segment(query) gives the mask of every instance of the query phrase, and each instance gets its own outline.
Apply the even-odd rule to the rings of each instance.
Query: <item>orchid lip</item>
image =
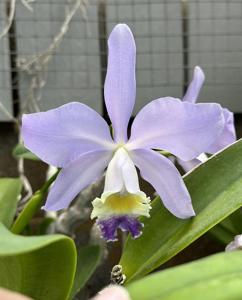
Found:
[[[113,216],[109,218],[98,220],[97,220],[96,224],[97,224],[101,231],[102,236],[107,242],[116,241],[117,239],[117,230],[120,229],[124,232],[129,232],[134,239],[135,239],[141,236],[142,234],[143,223],[139,222],[135,217],[126,215],[120,215],[116,216]]]
[[[127,191],[122,190],[118,193],[103,193],[101,198],[96,198],[93,202],[93,210],[91,216],[92,219],[96,217],[99,218],[106,218],[111,216],[124,215],[130,215],[137,216],[141,215],[149,217],[149,210],[151,209],[150,202],[150,198],[147,198],[145,194],[141,190],[138,194],[133,194],[127,193]]]

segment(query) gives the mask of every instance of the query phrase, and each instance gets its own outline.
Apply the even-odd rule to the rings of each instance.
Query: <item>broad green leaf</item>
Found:
[[[241,299],[242,291],[242,287],[241,283],[242,279],[242,264],[241,266],[242,254],[241,250],[234,252],[217,254],[201,260],[176,267],[150,275],[144,278],[134,282],[128,285],[127,288],[131,296],[132,300],[148,300],[152,299],[163,300],[186,300],[191,299],[202,300],[207,299],[220,300],[224,299],[229,300]]]
[[[210,229],[209,233],[222,243],[226,245],[227,244],[233,240],[234,236],[242,233],[242,228],[239,227],[241,221],[239,217],[240,217],[240,209],[239,209],[221,222],[217,225]]]
[[[76,272],[71,294],[71,299],[81,290],[94,272],[98,265],[100,261],[101,257],[101,251],[99,246],[95,245],[90,245],[92,246],[87,246],[80,249],[78,253],[77,261],[77,265]]]
[[[47,193],[50,186],[56,178],[59,172],[58,170],[43,186],[40,190],[36,191],[35,193],[27,203],[15,221],[11,229],[13,233],[17,234],[21,233],[32,218],[39,210],[43,204],[43,202],[45,199]]]
[[[41,160],[34,154],[24,147],[25,146],[21,144],[17,144],[14,148],[12,152],[12,155],[16,158],[18,159],[21,158],[32,160],[39,161]]]
[[[208,161],[185,176],[184,179],[191,196],[196,214],[196,217],[184,220],[179,219],[170,214],[162,205],[159,198],[155,199],[152,204],[151,217],[141,219],[145,226],[144,227],[143,235],[139,238],[134,240],[129,237],[124,248],[120,263],[126,276],[128,281],[150,272],[174,256],[214,226],[238,209],[242,204],[242,139],[221,152],[211,157]]]
[[[229,221],[232,225],[234,229],[234,232],[237,234],[242,232],[242,210],[240,209],[237,210],[237,211],[232,214],[228,217]]]
[[[18,198],[20,194],[22,186],[21,181],[20,179],[16,178],[3,178],[1,179],[0,180],[0,222],[2,222],[5,226],[9,227],[11,224],[15,215],[16,211]]]
[[[217,225],[210,230],[209,233],[210,234],[217,240],[225,245],[226,245],[231,242],[234,238],[235,234],[234,234],[229,231],[228,231],[221,223]]]
[[[36,300],[64,300],[68,299],[73,282],[76,264],[76,252],[74,242],[68,237],[60,235],[50,235],[34,237],[26,237],[15,235],[10,232],[1,224],[0,229],[0,286],[12,290],[22,293],[31,297]]]

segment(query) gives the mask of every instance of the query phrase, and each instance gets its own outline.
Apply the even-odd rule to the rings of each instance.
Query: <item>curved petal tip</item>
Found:
[[[130,28],[127,24],[123,23],[120,23],[116,25],[115,26],[113,29],[111,34],[113,33],[117,33],[117,31],[122,32],[126,32],[124,31],[128,32],[133,36],[132,32]]]
[[[195,76],[199,76],[201,81],[204,81],[205,79],[205,75],[201,67],[199,66],[195,66],[194,70],[194,74]]]

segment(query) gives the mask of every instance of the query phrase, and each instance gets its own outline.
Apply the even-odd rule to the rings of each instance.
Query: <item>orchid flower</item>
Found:
[[[184,161],[178,158],[179,165],[180,164],[186,172],[192,169],[199,164],[206,161],[207,157],[205,153],[213,154],[224,148],[230,144],[236,141],[236,136],[234,122],[234,117],[232,112],[225,108],[223,108],[223,112],[224,120],[225,121],[223,130],[217,139],[215,139],[214,143],[210,145],[207,149],[196,158],[192,160],[188,161]],[[204,72],[202,70],[198,65],[194,69],[193,78],[182,100],[186,102],[192,103],[196,103],[200,91],[204,82],[205,78]]]
[[[187,218],[195,215],[192,205],[190,196],[180,174],[171,161],[152,149],[163,149],[184,160],[191,160],[203,152],[220,136],[224,126],[224,118],[219,104],[195,104],[168,97],[162,98],[152,101],[141,110],[133,121],[130,137],[128,137],[127,128],[135,104],[136,88],[135,72],[136,50],[134,38],[128,26],[124,24],[119,24],[114,27],[108,40],[108,66],[104,89],[106,107],[112,124],[113,134],[112,138],[108,125],[99,114],[84,104],[78,103],[70,103],[49,111],[24,115],[22,122],[22,134],[25,146],[47,163],[62,168],[48,196],[44,210],[59,210],[67,207],[76,195],[84,188],[102,176],[107,166],[104,190],[100,198],[94,199],[91,218],[96,218],[104,238],[109,241],[115,240],[118,228],[124,231],[129,231],[134,238],[138,237],[141,233],[142,225],[136,218],[141,215],[149,218],[150,200],[140,188],[136,167],[140,170],[141,176],[151,184],[160,196],[164,205],[171,213],[180,218]]]

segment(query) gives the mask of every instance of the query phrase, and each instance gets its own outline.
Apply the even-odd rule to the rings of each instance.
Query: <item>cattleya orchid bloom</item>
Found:
[[[104,190],[100,198],[94,199],[91,218],[96,218],[104,238],[109,241],[115,240],[118,228],[124,231],[129,231],[135,239],[141,234],[142,224],[137,220],[138,216],[149,216],[150,207],[150,200],[140,188],[136,167],[140,170],[141,176],[151,184],[160,196],[164,205],[171,213],[180,218],[187,218],[195,215],[192,205],[190,196],[180,174],[171,161],[153,149],[162,149],[168,151],[183,160],[189,160],[193,159],[203,152],[220,136],[224,126],[224,118],[220,104],[195,104],[168,97],[162,98],[152,101],[141,110],[133,121],[129,138],[127,132],[128,123],[132,113],[135,101],[136,89],[135,71],[136,51],[134,38],[128,26],[124,24],[117,24],[108,38],[108,66],[104,90],[106,107],[112,123],[113,133],[112,138],[108,125],[100,115],[86,105],[79,103],[70,103],[49,111],[24,115],[22,122],[22,134],[25,146],[43,160],[48,163],[62,168],[48,196],[44,210],[57,210],[66,208],[77,194],[84,188],[97,179],[101,177],[107,166]]]
[[[225,108],[222,109],[224,120],[224,127],[219,137],[215,139],[214,143],[213,143],[202,153],[196,158],[192,160],[188,161],[184,161],[178,158],[179,165],[180,164],[186,172],[192,169],[199,164],[206,161],[207,157],[205,153],[212,154],[213,154],[224,148],[232,143],[236,141],[236,136],[234,122],[234,117],[232,112]],[[196,103],[198,97],[203,84],[205,79],[204,73],[200,67],[196,66],[193,73],[193,78],[182,100],[186,102],[192,103]]]

